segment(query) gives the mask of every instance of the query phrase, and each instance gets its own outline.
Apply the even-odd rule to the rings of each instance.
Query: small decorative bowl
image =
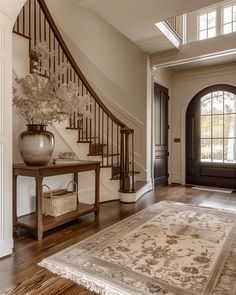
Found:
[[[75,159],[76,157],[74,153],[72,152],[62,152],[58,154],[58,157],[61,159]]]

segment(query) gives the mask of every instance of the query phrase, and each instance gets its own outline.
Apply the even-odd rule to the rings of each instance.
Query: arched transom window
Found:
[[[201,133],[200,137],[201,145],[201,162],[235,163],[236,163],[236,150],[235,146],[236,142],[236,94],[226,91],[213,91],[203,96],[200,100],[201,121]]]

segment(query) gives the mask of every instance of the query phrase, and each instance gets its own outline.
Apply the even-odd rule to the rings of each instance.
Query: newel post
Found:
[[[120,145],[121,143],[120,152],[120,191],[123,192],[133,192],[134,190],[134,130],[126,127],[122,128],[121,129],[121,140]]]

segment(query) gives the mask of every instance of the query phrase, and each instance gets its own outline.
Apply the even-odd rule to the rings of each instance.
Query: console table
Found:
[[[78,218],[78,217],[94,211],[96,217],[99,215],[99,193],[100,171],[100,161],[79,161],[78,163],[62,164],[52,164],[45,166],[27,166],[24,164],[13,164],[13,220],[14,232],[18,226],[31,230],[35,233],[37,240],[42,240],[43,234],[46,231],[60,225]],[[66,174],[74,174],[74,180],[78,185],[78,172],[82,172],[85,171],[95,171],[95,203],[92,205],[82,203],[78,203],[78,209],[63,215],[56,217],[46,216],[42,214],[42,199],[43,193],[42,186],[44,177]],[[33,213],[19,217],[17,217],[17,176],[21,176],[34,177],[36,184],[36,211]]]

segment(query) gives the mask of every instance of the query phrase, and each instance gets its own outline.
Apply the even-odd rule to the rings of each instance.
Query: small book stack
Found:
[[[54,158],[53,160],[53,164],[71,164],[78,163],[79,161],[79,160],[76,155],[72,152],[63,152],[58,154],[58,158]]]
[[[54,158],[53,160],[53,164],[71,164],[78,163],[81,161],[74,159],[75,160],[71,159],[66,159]]]

